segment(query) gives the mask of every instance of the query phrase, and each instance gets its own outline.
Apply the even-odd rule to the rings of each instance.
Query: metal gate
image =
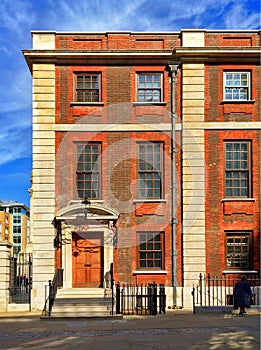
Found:
[[[30,293],[32,285],[32,253],[19,253],[18,257],[10,257],[10,279],[9,290],[10,294],[9,303],[13,303],[22,304],[26,303],[31,305],[31,293]]]
[[[143,285],[123,284],[121,287],[119,283],[116,284],[116,314],[133,315],[133,314],[140,315],[155,315],[158,313],[166,313],[166,299],[165,288],[163,284],[158,287],[155,282],[147,285]]]

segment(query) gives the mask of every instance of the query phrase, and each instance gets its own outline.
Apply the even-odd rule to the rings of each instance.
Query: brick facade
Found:
[[[35,308],[42,301],[41,285],[53,276],[55,267],[54,250],[52,245],[56,230],[52,228],[51,222],[54,217],[63,225],[63,235],[70,241],[73,232],[79,230],[79,226],[70,227],[68,217],[76,206],[80,213],[82,199],[78,195],[76,183],[76,144],[95,142],[101,146],[100,177],[100,197],[91,201],[89,221],[97,218],[94,227],[81,226],[83,231],[99,230],[104,226],[104,241],[112,221],[113,233],[117,232],[117,245],[104,247],[103,270],[105,275],[110,262],[114,264],[114,278],[116,282],[135,283],[162,283],[177,293],[170,303],[178,304],[185,301],[189,305],[191,286],[197,281],[199,273],[258,273],[260,269],[260,153],[261,120],[260,113],[260,31],[211,31],[190,29],[175,33],[144,33],[118,32],[96,33],[33,33],[33,49],[24,51],[24,55],[31,70],[36,88],[33,93],[34,106],[33,117],[34,141],[32,213],[32,229],[34,240],[34,265],[38,264],[37,259],[45,259],[48,270],[34,268],[35,290]],[[225,183],[224,144],[226,141],[247,140],[251,145],[251,193],[245,198],[226,198],[224,190]],[[138,145],[144,142],[159,142],[163,149],[162,195],[160,199],[140,199],[138,191]],[[245,271],[231,271],[227,268],[226,233],[244,231],[251,234],[250,268]],[[143,232],[162,233],[162,264],[160,269],[139,268],[139,234]],[[245,101],[224,101],[224,72],[246,72],[250,78],[250,97]],[[142,73],[151,74],[161,74],[161,100],[155,103],[137,101],[137,75]],[[99,101],[90,103],[75,101],[76,73],[99,74]],[[56,252],[56,263],[61,260],[61,267],[66,268],[66,283],[70,286],[72,273],[70,265],[71,251],[69,246]],[[102,216],[113,216],[106,224]],[[173,74],[171,67],[177,67]]]

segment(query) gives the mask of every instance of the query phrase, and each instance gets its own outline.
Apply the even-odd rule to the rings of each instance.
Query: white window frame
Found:
[[[251,170],[251,142],[247,140],[232,140],[224,142],[224,148],[225,170],[225,198],[250,198],[251,188],[251,181],[252,177]],[[247,145],[247,157],[245,160],[242,160],[242,152],[241,150],[237,152],[234,149],[235,144],[242,145]],[[230,159],[227,158],[228,156],[226,148],[230,143],[232,147],[231,153],[232,151],[232,158]],[[247,166],[243,168],[241,165],[245,161],[247,164]],[[244,180],[248,183],[243,187],[241,181],[245,181]],[[240,166],[234,167],[233,165],[235,162],[240,164]],[[241,194],[244,188],[246,189],[247,194]],[[247,174],[245,179],[242,178],[241,174],[245,174],[243,173]],[[239,153],[240,159],[235,158],[237,153]],[[231,186],[228,186],[227,181],[231,182]],[[232,167],[226,167],[228,162]],[[232,193],[231,195],[228,194],[229,188]],[[239,185],[235,186],[235,184],[237,181]]]
[[[75,72],[74,75],[74,101],[80,104],[96,103],[100,103],[101,101],[101,74],[98,72]],[[94,88],[92,85],[90,88],[82,87],[84,88],[79,88],[77,82],[77,80],[79,76],[88,77],[86,76],[90,77],[97,76],[98,78],[98,88]],[[78,95],[78,91],[82,91],[84,92],[89,90],[90,91],[98,90],[98,101],[87,101],[84,99],[83,101],[79,101]]]
[[[247,101],[251,100],[251,73],[247,71],[225,71],[227,72],[223,72],[223,88],[224,86],[223,93],[223,97],[224,101],[234,101],[232,102],[241,101]],[[230,74],[234,75],[239,74],[242,76],[242,74],[246,74],[247,76],[247,85],[236,85],[238,84],[232,85],[227,85],[227,75]],[[246,89],[247,91],[247,97],[245,98],[240,98],[240,94],[238,98],[233,98],[233,95],[235,96],[236,91],[241,88],[242,89]],[[231,98],[227,98],[226,94],[226,90],[227,88],[229,89],[230,88],[232,92],[231,94],[232,96]]]
[[[136,75],[136,87],[137,85],[136,92],[136,100],[137,102],[146,103],[161,103],[164,101],[163,90],[164,92],[163,81],[163,73],[161,72],[137,72]],[[139,84],[139,77],[143,75],[148,76],[159,76],[160,78],[160,88],[152,87],[151,88],[147,87],[141,88]],[[146,90],[159,91],[160,95],[160,97],[159,101],[148,100],[140,101],[139,98],[139,90]]]

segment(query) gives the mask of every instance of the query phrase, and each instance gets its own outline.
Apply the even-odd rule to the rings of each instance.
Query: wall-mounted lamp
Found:
[[[91,204],[90,200],[86,197],[84,197],[84,200],[80,203],[84,204],[84,215],[85,219],[87,219],[87,215],[89,210],[90,210],[90,204]]]
[[[52,222],[52,224],[56,230],[56,235],[54,239],[53,244],[54,248],[59,249],[61,248],[62,242],[62,235],[61,222],[56,219],[56,217],[55,217]]]

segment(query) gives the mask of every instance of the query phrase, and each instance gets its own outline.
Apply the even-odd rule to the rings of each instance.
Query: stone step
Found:
[[[56,297],[65,296],[72,298],[76,298],[81,297],[85,298],[94,297],[104,297],[105,292],[104,289],[98,288],[68,288],[66,289],[58,289]]]
[[[60,306],[60,307],[56,305],[52,310],[52,313],[57,312],[83,312],[87,313],[92,312],[105,312],[110,311],[110,308],[106,306],[79,306],[73,307],[69,305]]]
[[[73,317],[106,317],[111,315],[111,299],[108,292],[106,293],[104,289],[98,288],[63,288],[58,290],[51,313],[51,317],[60,318],[64,317],[68,318]]]
[[[69,318],[76,318],[82,317],[80,318],[87,317],[101,317],[110,316],[110,314],[98,313],[89,314],[85,313],[75,313],[69,312],[71,313],[55,313],[50,317],[60,318],[64,317]]]
[[[69,312],[71,313],[55,313],[51,315],[51,317],[46,316],[42,316],[41,318],[46,319],[58,319],[67,318],[71,319],[72,318],[93,318],[97,319],[122,318],[122,315],[111,315],[111,313],[104,314],[106,313],[102,312],[104,313],[82,313],[76,312],[78,313]]]
[[[105,304],[100,304],[96,303],[94,304],[90,304],[78,303],[80,304],[74,303],[54,303],[52,310],[59,309],[61,309],[60,310],[69,308],[73,310],[79,309],[87,309],[85,310],[91,309],[110,309],[111,307],[111,303]]]
[[[108,305],[106,304],[111,304],[111,298],[71,298],[67,297],[65,298],[59,297],[55,299],[55,304],[69,304],[67,303],[74,304],[82,304],[86,305],[99,304]]]
[[[102,301],[104,300],[96,301],[95,302],[89,301],[85,302],[84,300],[79,301],[77,300],[74,301],[70,300],[63,302],[65,301],[59,300],[55,300],[54,303],[54,307],[60,307],[60,308],[64,306],[64,307],[66,306],[77,307],[75,306],[84,307],[94,307],[103,306],[107,307],[111,305],[111,300],[108,299],[108,301]]]

